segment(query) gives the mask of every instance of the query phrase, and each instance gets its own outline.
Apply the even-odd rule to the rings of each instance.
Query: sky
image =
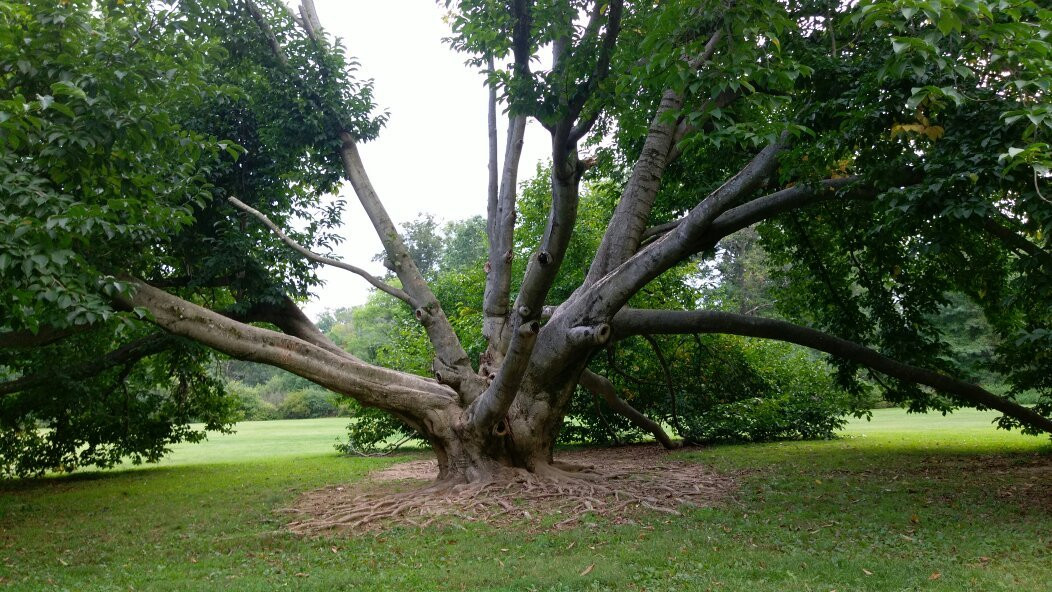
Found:
[[[487,92],[480,72],[464,64],[466,55],[453,53],[441,40],[451,32],[442,19],[444,8],[433,0],[315,0],[321,24],[328,32],[342,39],[349,53],[361,62],[360,77],[374,79],[375,101],[381,109],[389,111],[390,119],[377,140],[359,146],[368,174],[396,226],[426,212],[445,222],[485,214],[487,181]],[[334,252],[347,261],[380,276],[386,270],[370,259],[383,248],[349,184],[339,193],[348,203],[341,235],[347,240]],[[317,297],[303,307],[309,316],[317,317],[322,311],[364,303],[371,287],[359,277],[339,269],[323,268],[319,272],[326,285],[317,290]],[[544,129],[535,123],[528,127],[519,174],[520,181],[532,175],[537,162],[548,158],[550,142]],[[498,153],[503,154],[504,121],[497,122],[501,137]]]

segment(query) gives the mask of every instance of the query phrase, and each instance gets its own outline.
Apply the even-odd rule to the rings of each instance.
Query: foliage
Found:
[[[236,382],[227,382],[224,386],[226,392],[235,398],[237,403],[237,421],[259,421],[280,419],[277,407],[272,403],[260,397],[256,390]]]
[[[655,338],[653,344],[661,349],[660,358],[649,342],[639,339],[621,343],[593,361],[593,368],[610,378],[621,397],[643,413],[671,427],[677,435],[692,443],[831,438],[844,424],[846,414],[862,414],[866,402],[849,396],[834,385],[827,366],[794,346],[727,336],[708,335],[696,337]],[[571,415],[561,434],[566,440],[605,443],[636,440],[647,435],[607,408],[601,400],[581,391],[574,400]]]
[[[308,419],[334,416],[337,412],[337,406],[333,398],[332,394],[314,389],[307,389],[291,392],[278,407],[278,414],[285,419]]]
[[[260,2],[275,35],[285,45],[290,69],[331,69],[332,77],[303,86],[277,68],[268,41],[240,3],[204,0],[177,3],[35,1],[0,3],[0,278],[0,333],[42,330],[77,333],[59,343],[33,351],[0,350],[0,378],[9,379],[46,375],[55,377],[36,389],[3,396],[0,462],[6,473],[24,474],[89,465],[108,466],[126,454],[137,460],[157,460],[172,442],[201,439],[204,433],[188,424],[200,420],[208,430],[222,429],[235,419],[234,403],[212,376],[213,353],[173,339],[165,349],[82,380],[75,377],[92,358],[152,337],[142,311],[124,311],[113,306],[113,298],[129,292],[128,275],[162,283],[186,298],[239,312],[258,304],[306,296],[317,281],[312,268],[262,230],[232,215],[222,198],[232,194],[265,210],[278,222],[308,221],[295,238],[321,250],[339,241],[334,232],[343,203],[323,204],[320,198],[338,184],[342,170],[331,156],[336,138],[325,122],[334,114],[363,141],[375,136],[385,117],[372,115],[371,87],[352,78],[354,63],[339,50],[321,51],[316,43],[299,36],[284,7],[276,2]]]

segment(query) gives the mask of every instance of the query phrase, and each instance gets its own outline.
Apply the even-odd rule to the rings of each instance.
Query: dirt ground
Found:
[[[733,476],[718,473],[701,464],[677,460],[657,444],[566,451],[556,455],[555,461],[575,468],[542,475],[512,470],[505,476],[486,483],[448,484],[434,481],[438,472],[436,460],[414,460],[378,470],[359,482],[307,492],[283,512],[294,518],[287,526],[293,532],[310,535],[336,531],[352,533],[376,531],[399,525],[422,527],[455,521],[526,522],[532,531],[555,530],[573,526],[588,516],[600,516],[618,522],[627,522],[646,512],[677,514],[685,507],[706,507],[720,502],[738,487]]]

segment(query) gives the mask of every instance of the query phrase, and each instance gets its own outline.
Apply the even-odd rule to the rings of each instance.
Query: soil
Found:
[[[608,448],[567,451],[556,455],[554,466],[539,474],[513,470],[489,482],[461,484],[434,482],[438,469],[435,460],[414,460],[380,470],[353,484],[328,487],[306,493],[284,512],[294,518],[286,527],[296,533],[310,535],[338,532],[352,534],[384,530],[396,526],[424,527],[482,521],[493,524],[522,523],[531,531],[556,530],[575,526],[583,521],[600,518],[622,523],[638,521],[648,513],[680,514],[685,508],[711,506],[722,501],[738,488],[733,476],[715,472],[701,464],[676,459],[656,443]]]

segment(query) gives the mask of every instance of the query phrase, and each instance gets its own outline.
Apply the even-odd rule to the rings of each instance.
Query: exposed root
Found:
[[[404,524],[422,528],[436,523],[455,524],[459,521],[498,523],[526,520],[536,530],[560,529],[573,526],[589,515],[606,517],[619,522],[628,521],[633,513],[649,510],[678,516],[684,506],[707,506],[721,499],[736,488],[734,480],[698,464],[673,460],[657,444],[608,449],[577,451],[560,455],[560,460],[533,473],[522,470],[510,469],[488,481],[468,483],[436,482],[421,489],[391,492],[392,481],[411,484],[422,478],[432,477],[438,471],[434,461],[416,461],[401,464],[373,474],[369,480],[352,487],[329,487],[304,494],[292,507],[282,510],[296,517],[287,527],[295,533],[312,535],[330,531],[369,532]]]

